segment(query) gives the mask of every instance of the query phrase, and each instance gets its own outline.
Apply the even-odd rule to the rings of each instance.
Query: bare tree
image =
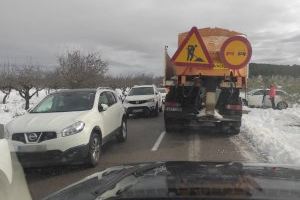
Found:
[[[131,74],[114,76],[106,77],[105,82],[106,85],[114,88],[118,88],[116,87],[122,88],[131,87],[135,85],[143,85],[148,84],[146,85],[154,84],[158,86],[161,86],[163,82],[163,77],[156,77],[151,74],[148,74],[142,73],[140,74]]]
[[[61,77],[58,69],[56,69],[52,71],[45,71],[44,74],[44,88],[51,89],[58,89],[63,88],[63,85]]]
[[[25,109],[29,108],[30,99],[36,94],[43,88],[43,86],[42,82],[43,76],[42,72],[38,67],[30,65],[24,65],[24,66],[16,68],[14,68],[15,77],[14,80],[14,87],[19,93],[22,98],[25,99]]]
[[[6,104],[6,101],[10,93],[13,88],[13,72],[8,66],[0,71],[0,89],[4,94],[4,96],[1,103]]]
[[[102,60],[98,53],[90,53],[86,55],[81,54],[80,50],[75,50],[59,57],[58,61],[60,66],[58,69],[59,74],[65,87],[70,88],[97,87],[102,80],[103,80],[104,76],[108,69],[108,64]]]

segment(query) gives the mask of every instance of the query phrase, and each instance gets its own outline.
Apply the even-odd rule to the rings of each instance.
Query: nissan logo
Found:
[[[38,135],[35,133],[30,133],[28,136],[29,141],[36,141],[38,139]]]

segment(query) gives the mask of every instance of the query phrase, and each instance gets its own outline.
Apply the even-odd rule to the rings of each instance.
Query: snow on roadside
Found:
[[[9,96],[6,104],[2,104],[2,99],[4,95],[1,91],[0,94],[0,102],[1,100],[0,109],[0,124],[6,124],[15,117],[23,114],[26,112],[25,109],[25,100],[22,98],[20,96],[17,91],[13,90]],[[31,108],[35,105],[42,99],[46,96],[46,90],[43,90],[39,92],[39,96],[34,95],[30,101],[30,108]]]
[[[241,133],[241,137],[243,137],[256,149],[261,153],[266,155],[269,162],[275,163],[286,164],[300,164],[300,107],[294,107],[284,110],[262,109],[248,109],[249,113],[243,115],[242,129]]]

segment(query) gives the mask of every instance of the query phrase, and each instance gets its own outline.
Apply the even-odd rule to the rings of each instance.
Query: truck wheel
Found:
[[[235,127],[231,127],[228,133],[228,134],[233,135],[238,135],[240,132],[240,128]]]
[[[98,163],[100,158],[101,152],[101,140],[100,135],[96,133],[92,133],[89,144],[88,159],[88,164],[93,167],[97,166]]]
[[[236,135],[240,133],[240,128],[241,124],[239,123],[235,125],[233,125],[225,124],[221,125],[221,132],[229,135]]]
[[[175,129],[172,125],[168,124],[165,124],[165,131],[168,133],[174,132],[175,130]]]
[[[126,120],[123,119],[120,128],[118,135],[116,137],[118,142],[125,142],[127,138],[127,124]]]
[[[178,132],[181,130],[182,130],[183,126],[182,124],[178,123],[174,124],[176,123],[172,122],[171,121],[166,119],[165,122],[165,130],[167,133]]]

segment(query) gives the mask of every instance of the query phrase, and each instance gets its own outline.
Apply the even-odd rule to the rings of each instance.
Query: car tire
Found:
[[[244,106],[248,106],[248,101],[246,99],[242,99],[242,105]]]
[[[163,110],[163,106],[161,105],[160,109],[159,107],[159,112],[162,112]]]
[[[100,158],[101,152],[101,139],[100,135],[96,133],[92,133],[92,134],[90,138],[89,144],[88,157],[88,164],[92,167],[98,166],[97,165],[98,163]]]
[[[158,104],[156,104],[155,110],[153,112],[153,116],[156,117],[159,115],[159,111]]]
[[[288,108],[288,104],[286,102],[282,101],[280,101],[277,105],[277,109],[280,110]]]
[[[127,122],[124,118],[122,121],[121,127],[120,125],[120,129],[117,136],[116,137],[118,142],[125,142],[127,139]]]
[[[148,118],[152,116],[152,113],[148,108],[144,110],[144,115],[147,119]]]

